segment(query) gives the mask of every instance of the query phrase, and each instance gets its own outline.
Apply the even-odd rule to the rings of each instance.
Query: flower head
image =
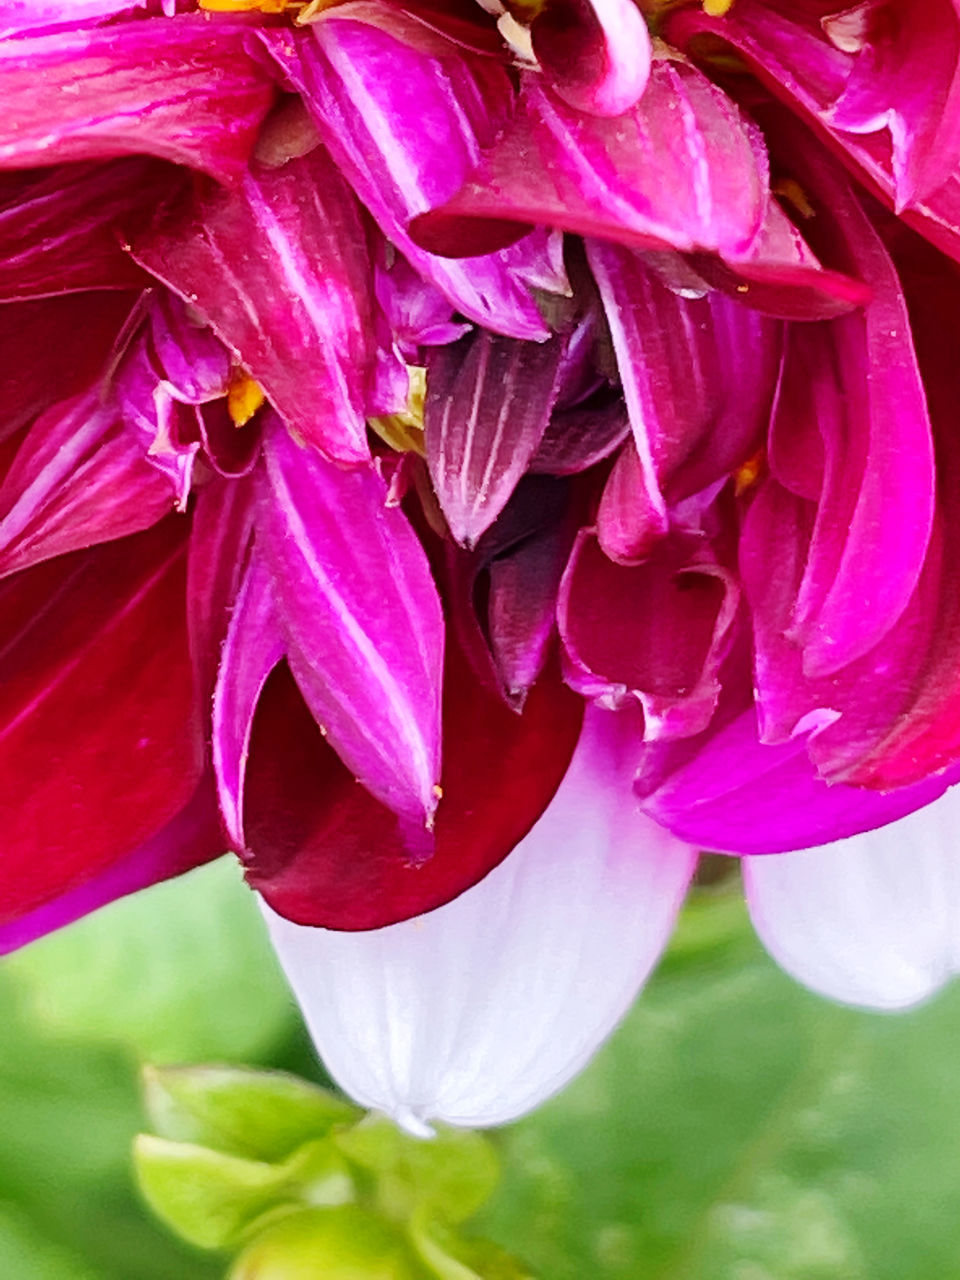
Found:
[[[960,774],[955,325],[960,314],[960,12],[955,4],[871,0],[839,13],[830,3],[565,1],[478,7],[470,0],[387,0],[329,5],[233,0],[156,5],[97,0],[74,6],[0,2],[0,332],[4,333],[0,530],[3,609],[0,785],[7,821],[0,927],[8,948],[112,898],[234,847],[271,911],[271,926],[334,1067],[359,1097],[408,1117],[487,1124],[516,1114],[570,1077],[614,1023],[658,956],[702,848],[748,855],[748,888],[764,940],[804,980],[841,997],[892,1005],[926,994],[955,962],[888,864],[891,835],[861,836],[934,803]],[[899,909],[913,981],[889,955],[865,977],[844,937],[847,900],[876,922]],[[392,1006],[397,1045],[378,1062],[355,982]],[[507,1072],[463,1076],[463,1055],[505,1054],[527,1027],[533,1052]],[[354,976],[327,990],[322,1014],[310,1012],[316,963]],[[870,954],[897,947],[898,930],[860,930]]]

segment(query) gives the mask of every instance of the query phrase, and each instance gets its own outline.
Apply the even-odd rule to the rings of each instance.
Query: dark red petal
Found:
[[[184,598],[186,522],[173,517],[152,530],[117,543],[53,560],[8,579],[0,590],[0,810],[5,815],[0,880],[0,923],[16,918],[97,875],[148,840],[180,810],[195,790],[201,767],[185,621]]]
[[[500,862],[540,816],[563,777],[579,732],[582,703],[552,676],[543,678],[531,691],[522,717],[511,712],[498,697],[481,687],[461,656],[449,644],[445,688],[442,798],[433,835],[402,822],[358,785],[324,740],[285,668],[281,667],[269,681],[256,715],[246,787],[245,828],[251,851],[246,855],[247,879],[277,911],[298,922],[348,931],[377,928],[429,911],[461,894]]]

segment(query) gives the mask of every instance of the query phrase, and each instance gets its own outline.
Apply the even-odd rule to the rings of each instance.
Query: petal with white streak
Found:
[[[693,871],[696,853],[639,812],[617,762],[617,716],[592,710],[567,774],[546,814],[499,868],[456,900],[424,916],[377,931],[350,934],[296,926],[264,907],[270,933],[320,1052],[331,1073],[352,1096],[422,1133],[432,1119],[470,1127],[505,1124],[558,1091],[583,1067],[624,1015],[664,947]]]
[[[927,998],[960,968],[960,790],[954,788],[930,805],[890,825],[817,848],[787,854],[749,857],[742,860],[747,897],[753,924],[769,952],[788,973],[817,992],[850,1004],[886,1009],[906,1007]]]

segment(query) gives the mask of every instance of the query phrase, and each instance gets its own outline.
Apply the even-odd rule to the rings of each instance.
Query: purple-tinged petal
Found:
[[[173,509],[176,495],[170,481],[149,465],[140,439],[123,425],[116,407],[102,403],[95,391],[55,406],[37,419],[24,439],[0,487],[0,576],[58,555],[139,532],[159,521]]]
[[[667,531],[668,516],[658,489],[651,495],[645,470],[634,442],[629,439],[621,449],[604,485],[597,513],[597,537],[603,553],[612,561],[622,564],[635,564],[642,561]]]
[[[122,860],[159,831],[188,803],[200,779],[202,758],[187,645],[184,603],[185,523],[172,518],[143,534],[55,559],[7,578],[1,588],[3,629],[0,652],[0,798],[4,815],[4,870],[0,893],[0,920],[3,924],[35,910]]]
[[[7,954],[122,897],[186,872],[222,854],[226,843],[220,823],[213,787],[209,778],[204,776],[193,796],[169,822],[135,849],[102,871],[49,901],[0,927],[0,955]]]
[[[387,505],[387,486],[372,465],[345,471],[295,444],[278,420],[267,423],[264,440],[265,465],[256,520],[258,539],[274,577],[276,601],[294,673],[317,721],[344,762],[373,794],[401,815],[423,824],[436,809],[440,764],[440,696],[443,653],[443,616],[426,557],[403,512]]]
[[[105,370],[116,339],[137,301],[137,295],[121,291],[83,293],[0,305],[0,349],[4,355],[0,378],[0,440],[7,438],[59,400],[66,399],[91,386]]]
[[[341,463],[357,462],[369,456],[364,415],[366,385],[372,371],[372,319],[369,300],[372,278],[359,206],[322,147],[273,169],[254,164],[235,190],[207,187],[165,212],[133,248],[135,258],[197,310],[264,390],[291,430]]]
[[[0,209],[0,301],[49,296],[85,289],[128,289],[149,283],[149,279],[121,248],[121,231],[175,190],[182,177],[167,164],[133,156],[104,164],[61,165],[47,171],[39,171],[17,197]]]
[[[187,306],[177,295],[161,289],[150,309],[150,346],[158,367],[172,395],[188,404],[199,404],[227,394],[231,372],[231,357],[224,345],[196,314],[191,314]]]
[[[937,799],[957,779],[958,769],[894,791],[881,792],[840,784],[829,785],[818,778],[807,753],[804,734],[780,745],[764,745],[759,740],[755,713],[751,710],[728,722],[653,790],[642,796],[642,808],[675,835],[698,848],[743,854],[774,854],[822,844],[890,823]],[[658,751],[656,743],[646,750]]]
[[[704,249],[735,254],[745,251],[762,226],[768,197],[765,150],[759,134],[724,93],[687,62],[664,59],[655,62],[647,90],[633,110],[614,118],[583,117],[527,75],[517,109],[503,133],[455,195],[414,221],[410,231],[418,243],[433,252],[455,254],[486,252],[511,242],[534,223],[618,241],[644,249],[670,246],[686,251]]]
[[[262,557],[254,551],[249,561],[243,581],[237,594],[221,655],[218,677],[213,699],[212,728],[213,761],[221,810],[226,828],[236,850],[245,848],[242,823],[244,779],[256,706],[270,673],[284,655],[285,646],[277,615],[271,575]]]
[[[195,410],[173,395],[156,370],[145,336],[141,335],[126,353],[113,381],[111,397],[128,428],[140,439],[142,452],[152,466],[169,479],[175,490],[178,509],[185,510],[191,489],[196,458],[201,446]]]
[[[580,729],[584,705],[548,670],[530,692],[521,717],[477,680],[451,637],[445,656],[442,797],[431,833],[398,817],[364,790],[326,742],[283,666],[269,679],[255,719],[246,784],[244,824],[249,846],[244,855],[248,880],[278,912],[298,923],[348,931],[374,929],[420,915],[457,897],[500,863],[540,817],[563,778]]]
[[[528,1111],[557,1091],[583,1068],[628,1009],[666,944],[694,869],[697,855],[640,814],[620,769],[616,728],[609,713],[590,711],[566,777],[540,821],[498,868],[457,900],[418,919],[369,933],[349,935],[294,925],[266,909],[272,939],[325,1064],[344,1089],[363,1104],[383,1111],[421,1135],[432,1120],[473,1127],[503,1124]]]
[[[541,441],[558,393],[563,343],[557,336],[542,344],[520,341],[480,331],[456,344],[436,349],[429,358],[425,407],[425,449],[434,487],[455,540],[471,547],[499,515]]]
[[[376,269],[375,286],[377,299],[388,322],[389,328],[404,358],[416,364],[419,346],[444,345],[456,341],[469,331],[470,325],[453,322],[454,307],[434,285],[420,275],[401,254],[393,252],[390,267],[378,265]]]
[[[742,868],[750,915],[764,945],[787,972],[813,990],[846,1003],[882,1009],[899,1009],[926,999],[960,969],[960,848],[958,841],[960,794],[954,787],[935,802],[890,825],[826,845],[774,857],[745,858]]]
[[[274,94],[267,72],[246,48],[250,28],[242,23],[201,14],[180,14],[174,22],[162,17],[4,40],[0,46],[0,91],[5,108],[0,129],[0,169],[145,153],[203,170],[224,181],[236,180],[243,172],[258,129]]]
[[[718,671],[726,653],[740,594],[734,576],[717,563],[704,540],[678,534],[661,541],[644,563],[628,566],[615,564],[603,554],[594,530],[583,530],[578,536],[561,588],[556,613],[567,659],[567,680],[580,692],[614,709],[636,698],[645,712],[644,734],[648,739],[691,736],[703,730],[713,716],[720,690]]]
[[[557,95],[577,110],[599,116],[617,116],[632,108],[644,93],[650,74],[652,53],[647,27],[639,8],[629,0],[549,0],[531,25],[532,48],[548,83]]]
[[[66,6],[62,0],[0,0],[0,37],[39,29],[68,25],[88,24],[102,19],[148,7],[149,0],[72,0]]]
[[[630,431],[629,417],[621,395],[598,396],[594,404],[555,410],[535,453],[528,464],[532,473],[558,475],[572,475],[588,469],[596,463],[611,455],[624,441]]]
[[[492,56],[505,63],[509,58],[493,14],[473,0],[388,0],[341,0],[335,5],[321,9],[314,21],[327,23],[345,20],[375,26],[413,49],[440,57],[449,57],[460,50]]]
[[[633,429],[638,467],[627,461],[640,513],[651,538],[666,530],[666,503],[707,488],[748,458],[763,438],[775,389],[781,338],[780,324],[717,292],[702,298],[683,297],[665,286],[636,253],[621,246],[593,240],[587,242],[587,256],[604,304]]]
[[[207,460],[218,474],[231,479],[251,474],[256,466],[260,451],[259,428],[263,415],[259,410],[250,421],[239,428],[231,416],[225,399],[218,399],[196,406],[195,410],[200,437]]]
[[[521,263],[534,268],[548,251],[544,238],[534,238],[520,260],[496,254],[465,262],[444,261],[422,251],[407,235],[408,220],[451,197],[480,158],[480,147],[491,144],[511,109],[514,92],[506,69],[490,60],[438,59],[409,48],[375,27],[338,19],[317,24],[313,34],[297,41],[288,33],[265,33],[269,48],[305,100],[334,159],[384,233],[462,314],[486,327],[517,338],[541,340],[549,334],[522,279]]]

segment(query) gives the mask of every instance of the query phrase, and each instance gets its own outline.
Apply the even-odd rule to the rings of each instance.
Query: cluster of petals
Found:
[[[957,0],[733,0],[552,0],[503,6],[466,0],[140,0],[0,0],[0,798],[0,949],[9,950],[114,898],[236,850],[330,1069],[355,1096],[407,1122],[499,1123],[524,1111],[572,1077],[622,1016],[664,947],[702,850],[742,855],[750,914],[772,955],[814,989],[860,1004],[895,1008],[928,996],[960,963],[953,782],[960,778],[960,6]]]

